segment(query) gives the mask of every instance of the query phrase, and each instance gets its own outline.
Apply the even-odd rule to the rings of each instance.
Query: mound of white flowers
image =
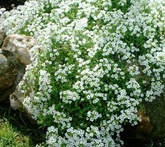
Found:
[[[45,145],[52,147],[110,147],[119,146],[123,143],[120,138],[120,134],[123,130],[123,125],[129,123],[134,126],[141,120],[137,115],[139,106],[143,100],[151,102],[162,94],[164,90],[165,74],[165,0],[29,0],[22,6],[20,6],[15,10],[2,14],[0,21],[0,27],[5,29],[8,34],[18,33],[33,36],[36,40],[36,45],[32,48],[30,53],[32,62],[26,69],[26,73],[22,81],[19,86],[25,97],[24,104],[27,109],[40,124],[47,127],[46,140]]]

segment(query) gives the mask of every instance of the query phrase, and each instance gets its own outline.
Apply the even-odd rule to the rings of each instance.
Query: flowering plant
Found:
[[[46,146],[69,146],[76,146],[83,147],[90,146],[107,147],[119,146],[123,143],[120,138],[120,134],[123,130],[123,124],[128,123],[132,125],[136,125],[140,119],[137,115],[139,105],[143,100],[152,102],[155,98],[160,96],[164,92],[165,66],[165,38],[164,34],[165,28],[165,1],[161,0],[38,0],[29,0],[22,6],[18,6],[17,9],[3,14],[0,19],[1,22],[0,27],[4,28],[8,34],[19,33],[33,36],[36,40],[36,44],[30,51],[32,63],[27,66],[25,75],[19,86],[25,97],[24,102],[24,106],[33,114],[33,118],[37,120],[39,124],[48,127],[46,135]]]

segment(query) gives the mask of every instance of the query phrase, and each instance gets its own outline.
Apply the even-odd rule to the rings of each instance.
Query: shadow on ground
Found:
[[[41,143],[45,141],[45,133],[46,129],[35,124],[32,124],[31,122],[22,112],[18,111],[12,109],[8,103],[1,103],[0,106],[0,119],[3,119],[8,121],[13,128],[22,134],[29,137],[30,141],[32,145],[31,147]]]

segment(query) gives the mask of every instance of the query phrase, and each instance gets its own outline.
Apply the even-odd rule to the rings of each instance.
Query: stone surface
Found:
[[[23,99],[22,95],[19,91],[17,87],[16,87],[15,91],[10,95],[10,106],[15,110],[19,110],[24,111],[23,103]]]
[[[5,32],[1,29],[0,30],[0,44],[1,46],[3,42],[5,37],[6,37],[6,36]]]
[[[20,93],[17,87],[16,87],[15,91],[10,95],[10,105],[13,110],[18,110],[24,113],[27,118],[29,119],[32,124],[37,124],[37,121],[32,118],[32,114],[30,114],[24,106],[23,103],[23,98],[22,93]]]
[[[2,101],[6,103],[10,102],[11,108],[15,110],[19,110],[25,113],[27,117],[31,120],[32,123],[36,123],[28,112],[23,106],[23,98],[20,92],[18,91],[17,86],[21,80],[25,72],[26,65],[30,63],[30,59],[29,52],[30,48],[34,46],[34,39],[31,37],[23,35],[13,34],[15,35],[10,35],[5,38],[5,34],[1,29],[0,31],[0,40],[2,45],[0,45],[0,102],[2,102]]]
[[[135,134],[138,139],[142,139],[146,138],[145,139],[149,137],[150,137],[150,135],[153,129],[153,124],[152,126],[150,118],[145,111],[141,110],[138,111],[138,115],[141,119],[141,123],[140,121],[138,125],[137,125],[135,130],[136,134]]]
[[[151,103],[147,102],[144,103],[146,110],[147,113],[150,118],[151,122],[152,126],[153,124],[153,129],[150,135],[153,138],[165,138],[165,91],[164,94],[160,95],[162,96],[158,98],[152,102]]]
[[[0,56],[1,57],[0,62],[3,63],[3,66],[1,66],[0,71],[0,101],[4,100],[9,98],[9,95],[14,92],[16,85],[19,83],[23,76],[25,71],[25,65],[24,65],[20,62],[17,59],[11,52],[3,50],[1,55]]]
[[[8,68],[8,62],[6,57],[2,54],[2,50],[0,50],[0,73],[1,75],[4,71],[5,70]],[[1,90],[1,86],[3,86],[2,84],[0,87]]]
[[[5,38],[5,34],[1,29],[0,32],[0,38],[2,43],[3,43],[1,47],[0,45],[0,101],[2,101],[9,100],[9,97],[14,97],[14,95],[18,96],[17,91],[15,91],[17,85],[18,85],[22,78],[25,72],[25,69],[26,65],[30,63],[29,49],[34,46],[34,39],[31,37],[23,35],[13,34],[15,35],[10,35]],[[14,100],[15,99],[11,99],[11,100],[13,103],[14,106]],[[13,106],[13,107],[15,110],[16,108]],[[9,95],[13,93],[13,95]]]
[[[2,49],[5,50],[12,52],[19,61],[25,65],[26,65],[30,64],[31,60],[30,62],[29,50],[35,43],[33,38],[29,36],[14,34],[15,35],[10,35],[6,37],[2,46]]]

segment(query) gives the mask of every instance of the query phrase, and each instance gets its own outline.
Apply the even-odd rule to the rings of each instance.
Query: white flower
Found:
[[[159,61],[163,63],[165,63],[165,50],[164,48],[164,52],[158,52],[156,53],[156,57],[157,61]]]
[[[88,23],[88,19],[86,18],[82,18],[82,19],[75,21],[75,30],[83,30],[86,26],[87,28]]]
[[[98,120],[97,119],[102,117],[102,114],[100,114],[96,111],[95,110],[93,111],[88,111],[87,114],[87,118],[86,119],[91,121],[92,123],[94,120]]]
[[[31,0],[26,2],[24,6],[18,6],[16,10],[3,13],[0,18],[0,27],[6,30],[7,34],[19,33],[20,34],[32,35],[36,41],[36,45],[30,50],[31,64],[26,67],[26,72],[20,85],[21,90],[25,96],[24,105],[33,116],[36,119],[44,125],[48,125],[48,130],[46,136],[46,146],[54,146],[58,147],[63,146],[69,147],[74,146],[100,147],[119,146],[123,143],[120,138],[120,134],[123,130],[123,123],[137,124],[140,120],[136,114],[138,105],[144,100],[151,102],[162,94],[165,88],[163,83],[165,76],[164,72],[165,68],[164,34],[165,18],[164,16],[165,4],[164,0],[130,0],[129,2],[125,0],[114,1],[106,0],[41,0]]]

